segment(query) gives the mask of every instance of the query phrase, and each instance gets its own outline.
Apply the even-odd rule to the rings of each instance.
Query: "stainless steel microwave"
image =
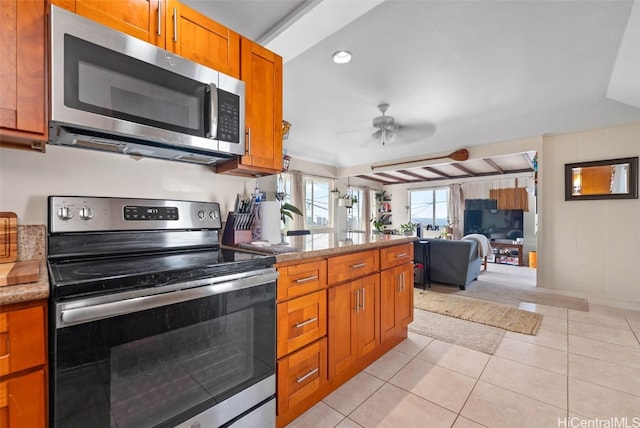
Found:
[[[239,80],[77,15],[55,6],[51,6],[51,114],[49,143],[140,156],[152,157],[203,164],[214,164],[245,153],[245,84]]]

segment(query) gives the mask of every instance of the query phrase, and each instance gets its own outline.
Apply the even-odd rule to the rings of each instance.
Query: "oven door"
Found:
[[[270,272],[225,281],[196,286],[192,283],[173,285],[169,291],[164,287],[134,295],[125,293],[57,303],[51,312],[54,316],[50,360],[51,399],[50,418],[52,427],[136,427],[173,427],[202,414],[207,414],[207,428],[236,422],[246,415],[250,418],[262,407],[272,410],[275,393],[275,280],[278,274],[271,269],[264,269]],[[270,412],[266,425],[275,425],[275,412]]]

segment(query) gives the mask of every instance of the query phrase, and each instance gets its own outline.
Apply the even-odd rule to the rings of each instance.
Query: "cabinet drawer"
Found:
[[[0,377],[5,375],[41,365],[45,363],[45,314],[44,303],[35,306],[12,310],[10,306],[5,306],[0,313]]]
[[[379,271],[379,259],[378,250],[370,250],[339,256],[328,258],[328,275],[327,280],[330,285],[339,283],[348,280],[364,276]]]
[[[280,301],[307,294],[327,287],[326,275],[326,260],[321,261],[304,263],[278,268],[279,275],[277,289],[277,299]]]
[[[42,369],[4,381],[0,382],[0,427],[15,428],[23,427],[36,428],[45,427],[45,381],[44,370]]]
[[[280,358],[326,335],[327,317],[326,289],[317,292],[281,303],[277,304],[277,357]]]
[[[323,338],[302,349],[278,361],[277,365],[278,401],[278,415],[282,414],[316,392],[320,387],[326,383],[327,375],[327,339]]]
[[[405,244],[387,247],[380,249],[380,256],[381,270],[387,269],[393,267],[413,261],[413,243],[409,243]]]

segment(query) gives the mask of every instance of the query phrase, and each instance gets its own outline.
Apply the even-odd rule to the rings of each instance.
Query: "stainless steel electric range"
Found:
[[[275,426],[275,297],[277,273],[273,267],[274,257],[220,248],[218,236],[222,224],[218,203],[144,199],[52,196],[48,199],[48,266],[51,285],[50,326],[50,427],[113,427],[122,428],[160,427]]]

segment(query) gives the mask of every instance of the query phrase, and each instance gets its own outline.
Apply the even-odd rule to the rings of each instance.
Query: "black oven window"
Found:
[[[266,378],[275,372],[275,284],[261,286],[78,325],[57,330],[55,379],[57,391],[55,410],[56,427],[109,427],[128,428],[178,423]],[[79,394],[82,401],[68,399]]]
[[[202,113],[208,106],[210,87],[204,84],[139,60],[66,34],[64,39],[65,53],[64,59],[65,85],[64,102],[68,107],[142,124],[201,137],[205,137],[208,126]]]

